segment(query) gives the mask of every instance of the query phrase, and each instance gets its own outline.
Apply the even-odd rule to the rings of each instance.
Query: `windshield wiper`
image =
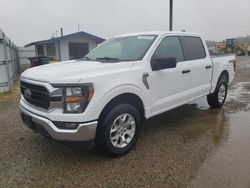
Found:
[[[107,57],[99,57],[97,58],[96,59],[96,60],[100,60],[111,61],[119,61],[120,59],[119,58]]]
[[[88,57],[86,56],[81,59],[85,60],[92,60]]]

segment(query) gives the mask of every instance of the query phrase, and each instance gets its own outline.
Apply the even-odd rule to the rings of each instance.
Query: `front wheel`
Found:
[[[100,122],[98,126],[96,138],[96,147],[99,151],[107,153],[113,156],[117,156],[122,155],[128,152],[132,149],[136,142],[138,138],[140,119],[139,113],[135,107],[129,104],[120,104],[115,107],[105,115],[103,122]]]
[[[225,80],[221,80],[217,85],[216,89],[215,89],[214,93],[209,94],[207,97],[207,101],[210,107],[214,108],[218,108],[222,107],[225,102],[227,94],[227,82]]]
[[[226,54],[226,49],[221,49],[220,52],[220,54],[223,54],[221,55]]]

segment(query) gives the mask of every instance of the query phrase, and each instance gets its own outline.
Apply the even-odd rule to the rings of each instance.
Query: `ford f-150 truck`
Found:
[[[30,128],[44,135],[63,141],[94,141],[96,147],[100,150],[115,156],[127,153],[135,144],[138,138],[141,121],[187,103],[199,97],[206,96],[209,105],[213,108],[219,108],[224,104],[227,94],[227,88],[234,78],[236,66],[236,61],[234,55],[211,57],[203,39],[197,34],[185,32],[146,32],[122,35],[108,39],[81,59],[62,62],[57,64],[45,65],[26,70],[21,76],[20,84],[22,96],[20,102],[20,110],[23,121]]]

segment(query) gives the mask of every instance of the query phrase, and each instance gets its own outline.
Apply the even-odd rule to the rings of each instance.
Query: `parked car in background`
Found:
[[[109,39],[93,50],[82,59],[63,62],[59,64],[44,65],[26,70],[21,76],[21,89],[22,95],[20,103],[21,115],[25,124],[30,128],[44,135],[49,136],[57,140],[68,141],[95,141],[96,148],[115,156],[124,154],[131,150],[138,138],[141,121],[177,107],[203,96],[207,96],[208,104],[213,108],[220,108],[226,100],[228,86],[234,79],[236,64],[234,55],[216,56],[211,57],[204,41],[198,34],[183,32],[147,32],[122,35]]]

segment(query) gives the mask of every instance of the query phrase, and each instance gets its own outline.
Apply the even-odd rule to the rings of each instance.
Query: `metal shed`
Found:
[[[0,92],[3,92],[11,90],[10,89],[11,83],[12,83],[15,76],[19,67],[18,49],[14,43],[6,36],[4,32],[0,29]]]

